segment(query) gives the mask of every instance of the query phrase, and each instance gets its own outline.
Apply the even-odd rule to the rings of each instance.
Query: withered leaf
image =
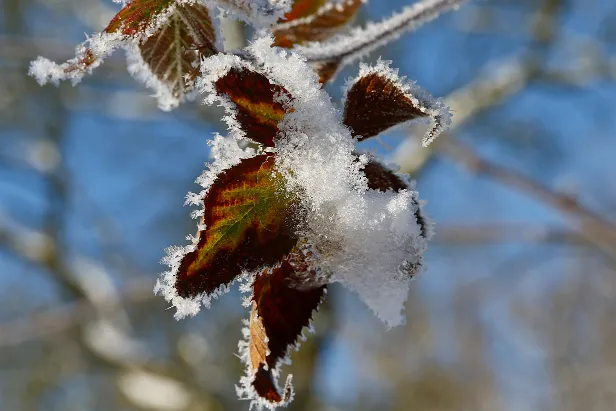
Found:
[[[391,190],[398,192],[404,189],[409,189],[408,185],[400,176],[373,157],[371,157],[365,166],[363,171],[367,179],[369,189],[385,192]],[[417,198],[414,195],[413,199],[416,205],[418,206],[415,212],[416,219],[421,231],[421,235],[425,238],[428,230],[426,218],[425,218],[421,209],[419,206]]]
[[[341,2],[330,1],[326,3],[315,12],[309,15],[302,15],[302,13],[313,7],[315,2],[307,2],[305,6],[302,1],[294,6],[299,10],[295,13],[291,12],[293,16],[297,16],[295,19],[278,24],[272,28],[275,40],[273,45],[288,48],[290,48],[297,44],[313,41],[322,41],[327,39],[337,32],[347,23],[353,18],[364,1],[360,0],[345,0]]]
[[[185,4],[177,6],[169,17],[167,23],[143,43],[140,48],[143,59],[155,76],[168,87],[173,96],[181,101],[189,86],[186,80],[193,72],[198,71],[199,57],[207,57],[216,53],[216,34],[207,8],[200,4]]]
[[[285,15],[281,22],[295,20],[304,17],[306,17],[317,12],[321,6],[325,3],[326,0],[294,0],[291,10],[287,13]]]
[[[273,147],[278,131],[278,123],[283,117],[287,110],[282,103],[276,100],[276,96],[284,96],[290,99],[291,97],[287,90],[277,84],[271,84],[268,78],[262,74],[246,69],[232,68],[226,74],[216,81],[215,86],[219,95],[227,95],[236,107],[235,117],[246,137],[268,147]]]
[[[319,83],[324,84],[335,76],[338,70],[341,62],[337,60],[333,60],[328,62],[322,63],[318,63],[315,68],[316,71],[319,76]]]
[[[359,136],[359,141],[375,136],[393,126],[420,117],[429,115],[398,85],[384,75],[374,72],[359,78],[350,88],[347,94],[344,112],[344,124],[351,129],[353,136]]]
[[[126,35],[132,35],[144,32],[159,14],[164,11],[174,3],[174,0],[132,0],[124,6],[120,12],[112,19],[104,31],[108,33],[113,33],[119,31]]]
[[[259,396],[273,403],[284,402],[289,395],[290,386],[286,387],[284,393],[279,392],[273,372],[284,359],[289,349],[294,346],[301,334],[303,328],[309,325],[313,312],[319,305],[325,293],[326,285],[316,285],[312,288],[296,287],[298,270],[305,269],[285,259],[279,267],[263,272],[256,277],[254,284],[253,304],[250,320],[250,329],[249,356],[250,366],[254,373],[253,387]]]
[[[221,173],[210,188],[204,199],[204,214],[202,222],[207,227],[199,233],[199,240],[196,250],[185,255],[180,264],[177,276],[176,289],[181,297],[191,297],[203,293],[211,293],[222,285],[231,283],[243,270],[253,271],[263,266],[277,264],[294,247],[297,241],[293,235],[293,200],[284,193],[282,177],[274,170],[274,157],[268,153],[254,157],[245,159],[233,167]]]

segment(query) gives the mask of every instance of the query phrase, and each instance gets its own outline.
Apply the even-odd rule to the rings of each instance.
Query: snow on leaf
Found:
[[[218,94],[228,96],[235,106],[235,110],[231,114],[238,123],[242,132],[249,138],[268,147],[274,147],[275,138],[279,131],[278,124],[287,111],[279,97],[284,96],[290,100],[290,95],[287,90],[277,84],[271,84],[269,79],[262,74],[245,68],[239,68],[233,67],[215,82],[215,87]]]
[[[166,24],[139,46],[143,62],[147,68],[168,91],[171,97],[178,102],[183,101],[185,93],[193,87],[187,82],[187,78],[198,69],[199,60],[200,56],[208,57],[216,53],[216,34],[207,8],[199,4],[184,4],[176,6],[169,16]],[[174,101],[169,104],[171,107],[178,104]]]
[[[296,44],[312,41],[321,41],[327,39],[337,32],[354,17],[360,6],[367,0],[345,0],[341,2],[330,0],[314,13],[304,17],[284,22],[272,27],[272,31],[275,37],[274,45],[287,48],[293,47]]]
[[[122,9],[110,22],[103,32],[109,33],[120,32],[125,35],[133,35],[144,32],[155,20],[158,16],[175,2],[175,0],[134,0],[126,4]]]
[[[273,408],[286,404],[294,396],[289,377],[282,392],[278,387],[277,380],[280,365],[287,361],[288,351],[297,344],[304,327],[309,326],[313,313],[318,307],[326,292],[326,285],[315,285],[311,287],[299,287],[306,275],[310,276],[310,272],[301,272],[307,267],[295,258],[284,259],[281,265],[273,269],[264,271],[255,278],[253,286],[253,300],[249,326],[249,340],[242,358],[247,362],[247,377],[242,381],[245,396],[258,404]]]
[[[345,94],[344,123],[351,129],[353,136],[358,137],[359,141],[375,136],[389,128],[408,121],[420,118],[429,118],[433,119],[433,125],[424,138],[422,143],[425,147],[438,136],[450,123],[450,114],[448,110],[443,104],[415,85],[398,76],[397,71],[388,67],[389,62],[379,60],[376,66],[372,67],[361,64],[358,78],[348,82],[349,86]]]
[[[389,190],[396,192],[409,189],[410,185],[402,177],[380,162],[375,157],[370,156],[364,167],[363,172],[367,179],[368,188],[374,190],[385,192]],[[422,237],[427,238],[431,230],[430,222],[424,214],[418,200],[414,194],[413,199],[417,207],[414,213],[418,224],[420,228]]]
[[[320,7],[324,4],[326,0],[294,0],[291,10],[284,15],[283,21],[288,21],[295,20],[300,18],[305,17],[317,12]]]
[[[229,284],[245,270],[249,272],[260,267],[277,263],[293,248],[297,242],[291,232],[292,218],[292,200],[284,194],[281,177],[274,171],[274,157],[268,153],[245,159],[238,164],[220,174],[205,195],[202,223],[206,228],[200,231],[196,249],[184,255],[176,275],[176,288],[178,296],[186,298],[214,292],[221,286]]]
[[[340,66],[340,62],[336,61],[329,61],[331,62],[319,63],[315,64],[315,70],[319,76],[319,81],[322,85],[327,82],[335,76]]]

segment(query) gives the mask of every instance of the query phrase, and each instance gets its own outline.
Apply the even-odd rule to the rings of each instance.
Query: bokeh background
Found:
[[[315,320],[316,331],[292,357],[294,363],[282,371],[293,373],[297,397],[290,410],[510,411],[521,410],[599,411],[616,409],[616,4],[612,0],[476,0],[366,57],[367,62],[382,56],[437,97],[444,96],[455,112],[453,128],[428,149],[418,147],[419,130],[403,126],[364,146],[397,163],[417,180],[420,193],[438,229],[426,258],[427,270],[414,281],[406,308],[407,324],[388,331],[354,295],[340,286],[334,286]],[[184,238],[196,228],[183,204],[186,192],[200,190],[193,182],[208,159],[207,139],[224,130],[218,109],[191,102],[170,113],[160,112],[146,89],[128,76],[122,53],[118,52],[78,86],[40,87],[27,74],[29,62],[40,54],[59,61],[69,58],[85,34],[100,30],[120,7],[109,0],[0,0],[0,409],[9,411],[246,410],[249,403],[237,401],[234,386],[244,371],[235,353],[246,311],[236,290],[196,317],[176,322],[164,300],[151,294],[165,246],[186,243]],[[379,0],[364,6],[356,23],[388,16],[411,1]],[[338,102],[344,80],[358,71],[351,64],[327,88]]]

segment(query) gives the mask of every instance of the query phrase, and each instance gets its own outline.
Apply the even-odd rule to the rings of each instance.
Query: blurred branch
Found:
[[[467,121],[487,109],[491,108],[520,91],[526,86],[535,73],[535,67],[527,64],[519,55],[505,60],[497,64],[491,64],[479,73],[476,79],[464,87],[451,93],[445,100],[445,104],[450,107],[453,114],[453,123],[448,132],[438,138],[429,146],[425,148],[421,148],[421,139],[410,137],[401,144],[393,155],[393,161],[400,166],[400,172],[414,174],[426,165],[435,153],[437,149],[449,136],[455,129],[460,127]]]
[[[456,140],[450,139],[439,146],[439,150],[444,154],[461,163],[471,171],[488,177],[527,194],[556,209],[573,220],[576,224],[580,234],[589,242],[595,245],[608,254],[616,262],[616,225],[610,221],[584,207],[577,199],[571,196],[553,191],[548,187],[512,170],[488,161],[482,158],[469,148]]]
[[[588,245],[589,243],[585,238],[577,233],[570,230],[556,227],[550,227],[534,226],[526,224],[510,223],[496,223],[494,224],[452,225],[445,225],[439,224],[434,239],[432,240],[435,245],[447,246],[452,245],[459,245],[463,246],[470,245],[479,245],[509,242],[540,243],[561,243],[579,245]]]
[[[65,331],[70,328],[82,325],[97,318],[100,311],[112,311],[120,304],[130,304],[139,303],[153,299],[154,295],[152,291],[153,286],[151,277],[133,280],[116,296],[109,298],[97,300],[96,307],[89,299],[82,299],[73,303],[51,309],[43,313],[9,322],[4,324],[0,324],[0,347],[16,346],[25,342],[46,337],[52,334]]]

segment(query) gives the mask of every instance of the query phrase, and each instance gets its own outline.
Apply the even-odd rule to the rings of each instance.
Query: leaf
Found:
[[[313,311],[317,309],[326,292],[326,285],[320,285],[308,288],[297,286],[302,282],[301,277],[306,276],[301,271],[307,268],[300,263],[299,266],[290,259],[285,259],[280,266],[272,270],[266,270],[256,277],[254,284],[253,304],[250,319],[249,364],[254,375],[252,385],[258,396],[272,403],[285,403],[292,395],[292,388],[288,379],[283,394],[279,392],[275,375],[275,371],[284,360],[290,348],[294,346],[301,334],[303,328],[309,325]]]
[[[293,109],[285,108],[281,101],[276,101],[276,96],[284,96],[288,99],[292,98],[288,91],[279,85],[271,84],[268,78],[257,72],[241,68],[232,68],[226,74],[216,81],[215,86],[219,95],[226,94],[235,105],[237,110],[234,114],[235,118],[239,123],[241,129],[247,137],[268,147],[273,147],[278,130],[278,124],[285,114]]]
[[[402,190],[410,188],[408,184],[398,175],[393,171],[381,163],[376,158],[371,157],[364,168],[364,173],[367,179],[369,188],[375,190],[385,192],[391,190],[398,192]],[[422,237],[426,238],[429,231],[428,222],[421,209],[416,194],[412,198],[417,206],[415,213],[415,215],[417,222],[420,227]]]
[[[337,32],[354,17],[358,10],[365,0],[345,0],[341,2],[330,0],[313,14],[276,25],[272,29],[275,38],[274,43],[275,46],[290,48],[297,44],[308,42],[312,42],[325,40]]]
[[[175,0],[133,0],[126,4],[122,9],[110,22],[104,31],[108,33],[120,32],[126,35],[143,34],[146,29],[151,25],[158,16],[175,2]]]
[[[351,129],[353,136],[359,136],[359,141],[375,136],[393,126],[416,118],[428,116],[427,110],[421,106],[418,100],[406,92],[400,84],[383,75],[373,72],[359,78],[350,88],[347,93],[344,114],[344,124]]]
[[[244,270],[253,271],[261,267],[276,264],[294,247],[297,241],[292,234],[293,200],[284,193],[283,179],[274,169],[274,157],[270,153],[244,159],[238,164],[220,174],[211,186],[204,199],[204,214],[202,222],[207,228],[199,232],[199,241],[195,250],[185,255],[178,269],[176,288],[178,295],[185,297],[191,297],[204,293],[211,293],[221,286],[229,284]]]
[[[315,68],[316,71],[319,76],[319,83],[324,84],[335,76],[340,66],[340,60],[333,60],[328,62],[322,63],[318,63]]]
[[[198,68],[200,57],[208,57],[216,53],[216,36],[213,24],[206,7],[200,4],[190,4],[178,5],[169,16],[166,24],[139,46],[144,61],[157,79],[167,87],[173,97],[181,101],[186,93],[190,88],[187,78],[191,76]]]
[[[309,16],[310,15],[316,13],[326,0],[295,0],[291,9],[288,13],[286,13],[282,21],[290,21]]]

